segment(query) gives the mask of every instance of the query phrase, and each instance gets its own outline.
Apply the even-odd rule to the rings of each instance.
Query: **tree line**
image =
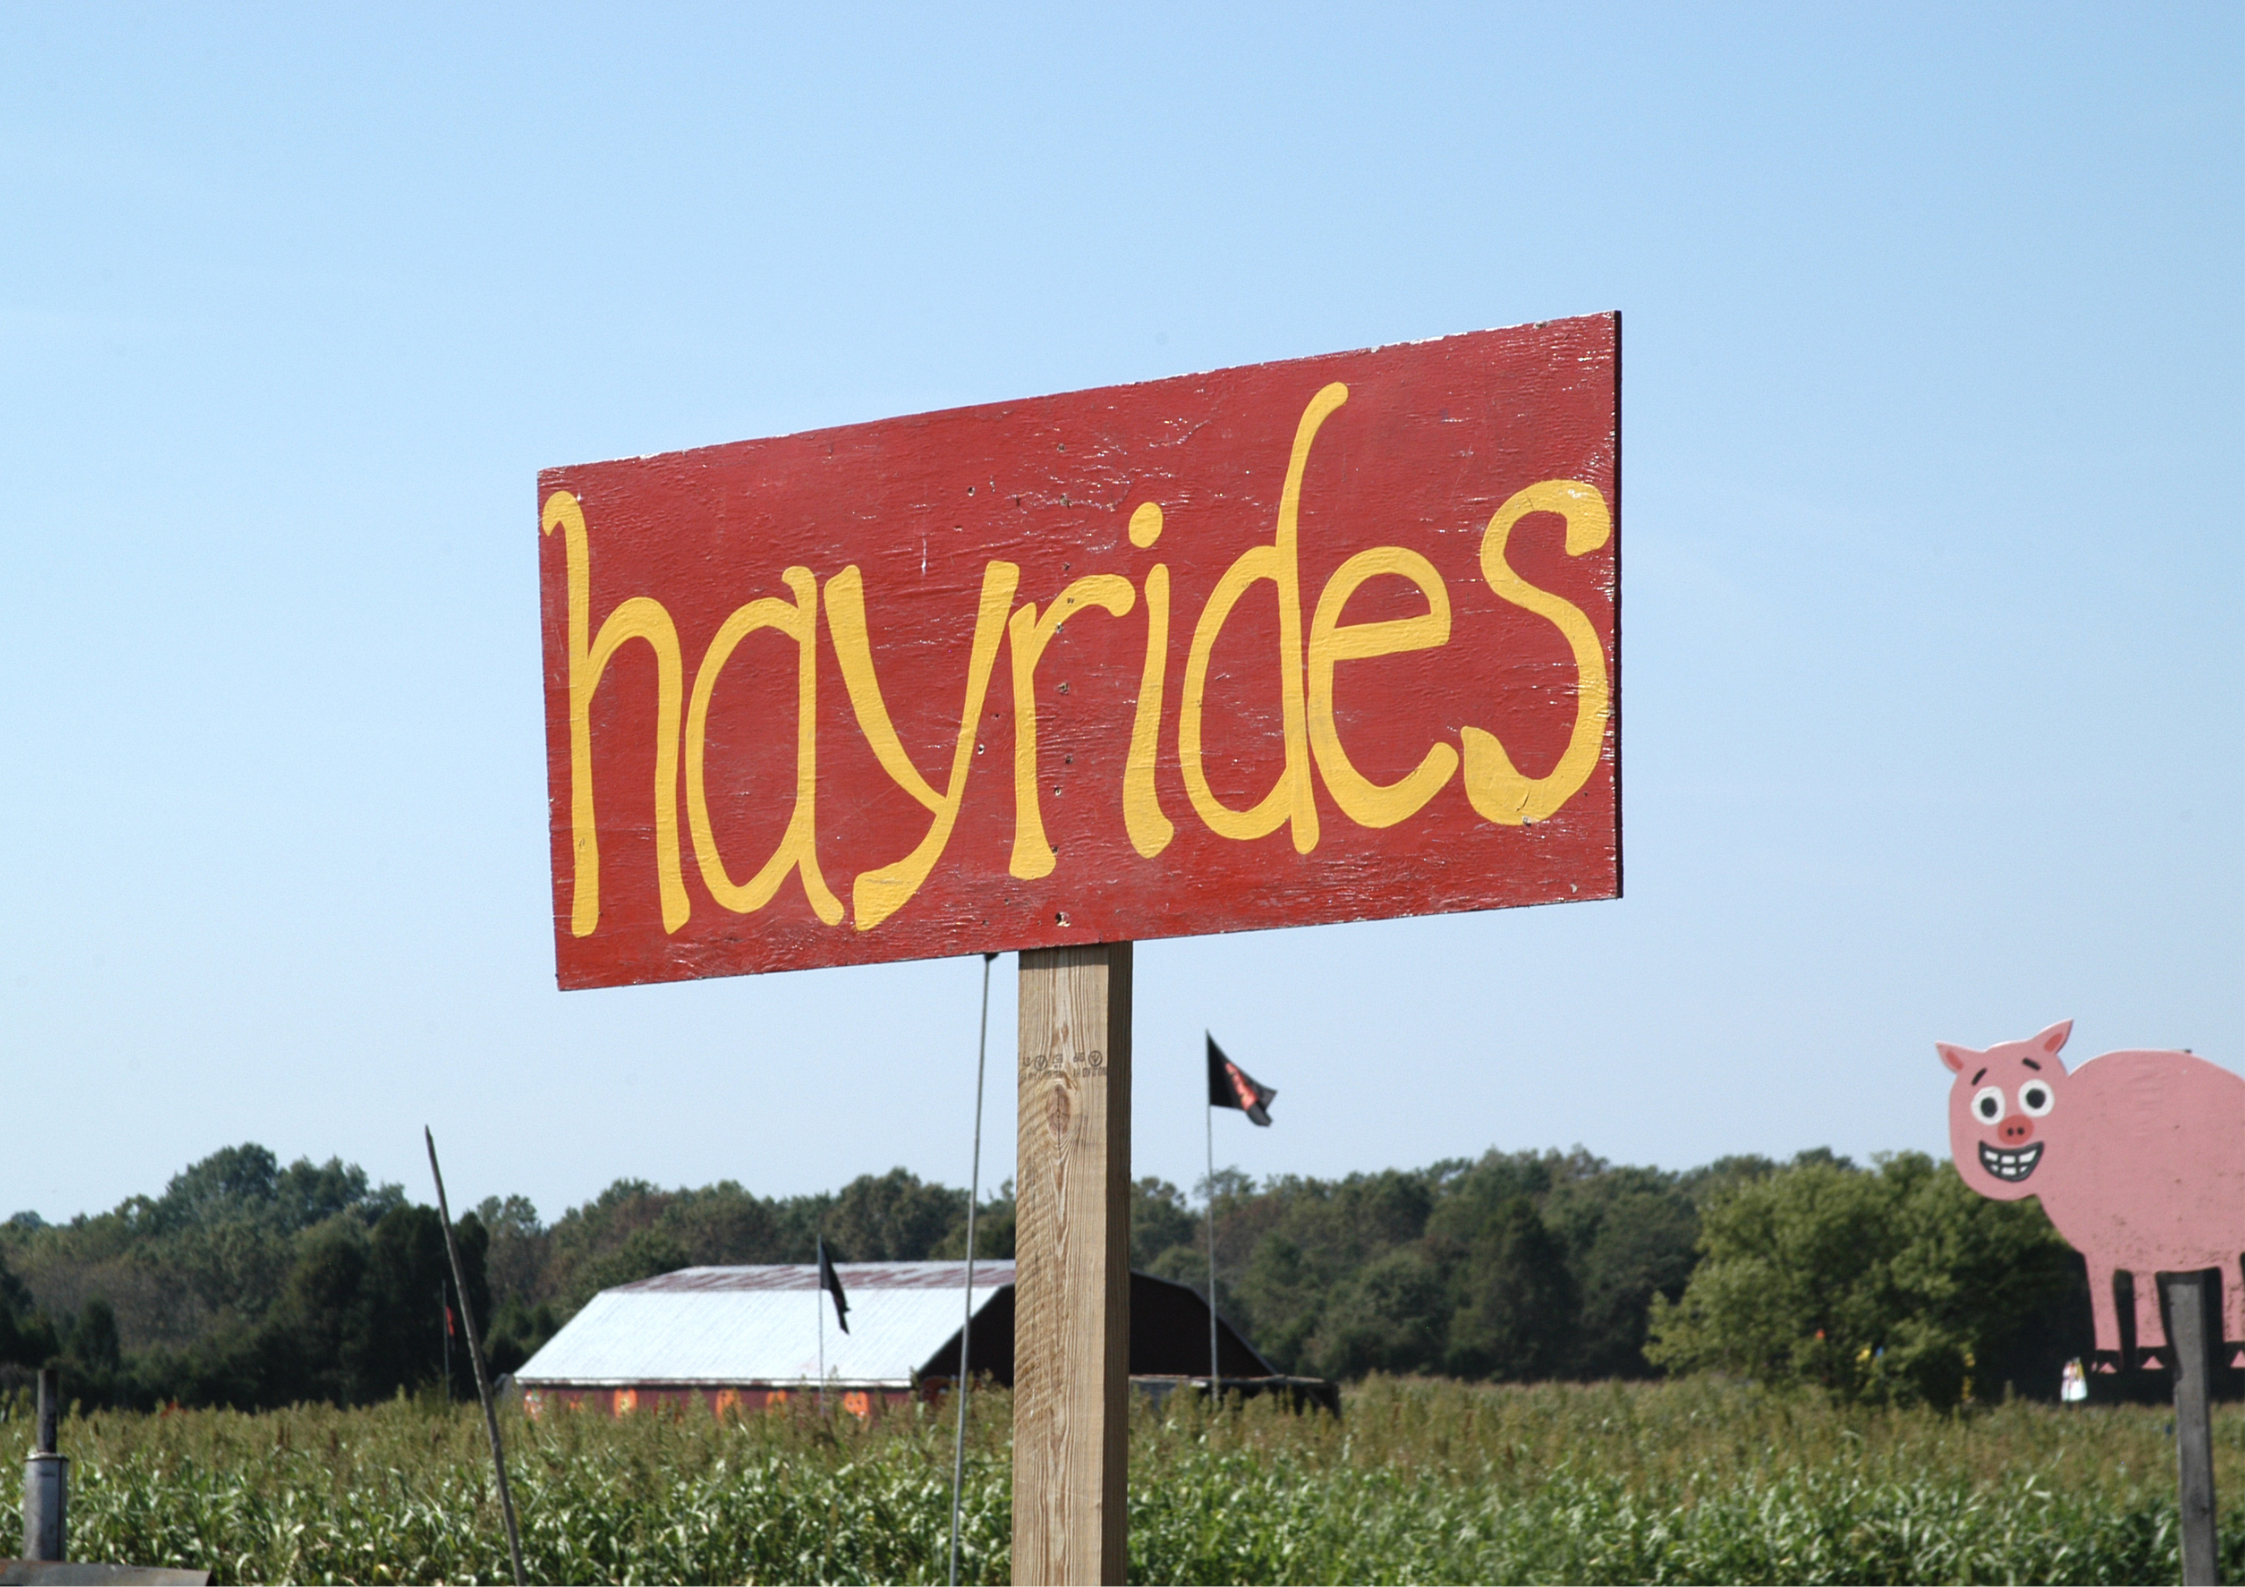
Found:
[[[1819,1149],[1786,1162],[1738,1156],[1685,1172],[1615,1165],[1580,1151],[1512,1152],[1333,1179],[1220,1172],[1194,1195],[1153,1177],[1132,1187],[1132,1265],[1206,1292],[1212,1215],[1217,1305],[1280,1370],[1352,1380],[1377,1371],[1503,1381],[1623,1378],[1699,1370],[1817,1384],[1840,1396],[1949,1405],[2006,1391],[2054,1394],[2061,1362],[2088,1349],[2084,1270],[2033,1202],[1995,1203],[1971,1193],[1948,1164],[1906,1152],[1863,1166]],[[0,1223],[0,1391],[55,1363],[85,1403],[269,1406],[312,1400],[359,1404],[405,1392],[473,1394],[462,1338],[446,1319],[458,1311],[438,1213],[342,1162],[282,1164],[261,1145],[226,1148],[174,1175],[163,1193],[53,1226],[28,1213]],[[964,1255],[967,1194],[896,1169],[817,1195],[760,1198],[733,1181],[676,1190],[624,1179],[548,1224],[524,1197],[489,1198],[456,1222],[469,1294],[495,1372],[512,1371],[601,1289],[689,1266],[811,1261],[819,1237],[843,1260],[913,1260]],[[980,1255],[1012,1256],[1014,1213],[1010,1183],[978,1209]]]

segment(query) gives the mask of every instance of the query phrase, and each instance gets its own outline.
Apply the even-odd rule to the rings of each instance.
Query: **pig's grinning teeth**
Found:
[[[2009,1183],[2025,1180],[2034,1170],[2044,1149],[2042,1144],[2038,1143],[2013,1151],[1998,1150],[1980,1142],[1978,1148],[1981,1165],[1990,1174]]]

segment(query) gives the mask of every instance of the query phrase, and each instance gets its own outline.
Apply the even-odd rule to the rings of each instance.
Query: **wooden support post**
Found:
[[[1125,1493],[1129,1340],[1129,1167],[1132,946],[1123,943],[1024,951],[1020,956],[1014,1440],[1013,1581],[1023,1585],[1122,1583],[1125,1578]]]
[[[2169,1338],[2175,1361],[2175,1415],[2181,1520],[2182,1580],[2189,1587],[2218,1583],[2216,1520],[2210,1424],[2210,1356],[2206,1324],[2205,1273],[2191,1272],[2168,1276]]]
[[[431,1130],[425,1125],[424,1134],[438,1201],[438,1209],[471,1361],[495,1465],[497,1485],[510,1552],[510,1560],[516,1587],[527,1582],[494,1398],[484,1362],[473,1306],[469,1302],[464,1270]],[[446,1391],[450,1393],[449,1328],[446,1341]]]

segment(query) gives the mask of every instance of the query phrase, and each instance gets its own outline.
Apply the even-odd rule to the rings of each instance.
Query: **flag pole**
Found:
[[[976,1252],[976,1217],[979,1192],[979,1162],[982,1128],[990,979],[995,953],[983,953],[983,977],[969,1200],[967,1214],[964,1312],[956,1383],[957,1413],[949,1561],[949,1587],[957,1587],[965,1440],[967,1429],[967,1399],[969,1391],[969,1345],[973,1312],[973,1282]]]
[[[1220,1380],[1218,1374],[1218,1328],[1216,1310],[1216,1277],[1215,1188],[1213,1154],[1213,1103],[1204,1100],[1204,1118],[1207,1140],[1207,1211],[1209,1268],[1208,1304],[1210,1344],[1210,1402],[1212,1406],[1220,1403]]]
[[[818,1407],[823,1417],[826,1405],[826,1377],[823,1320],[826,1303],[826,1295],[823,1284],[823,1261],[814,1275],[814,1302],[817,1314],[818,1330]],[[823,1244],[819,1251],[823,1257]]]

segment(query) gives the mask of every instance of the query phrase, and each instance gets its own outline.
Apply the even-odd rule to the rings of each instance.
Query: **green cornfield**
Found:
[[[1214,1416],[1189,1399],[1133,1409],[1129,1519],[1132,1580],[1150,1582],[2165,1582],[2179,1577],[2171,1416],[2158,1408],[2008,1404],[1948,1414],[1839,1408],[1817,1397],[1713,1381],[1512,1388],[1376,1379],[1350,1392],[1342,1420],[1260,1404]],[[555,1582],[924,1582],[945,1580],[951,1460],[950,1415],[922,1410],[858,1421],[803,1413],[719,1421],[705,1414],[507,1416],[510,1467],[531,1579]],[[67,1420],[73,1558],[208,1568],[221,1581],[494,1582],[510,1576],[480,1415],[471,1408],[402,1399],[373,1409],[94,1415]],[[1007,1580],[1010,1493],[1007,1395],[997,1390],[976,1398],[965,1506],[964,1580]],[[2215,1426],[2224,1579],[2245,1578],[2245,1407],[2219,1408]],[[30,1430],[20,1412],[0,1425],[0,1448],[20,1463]]]

